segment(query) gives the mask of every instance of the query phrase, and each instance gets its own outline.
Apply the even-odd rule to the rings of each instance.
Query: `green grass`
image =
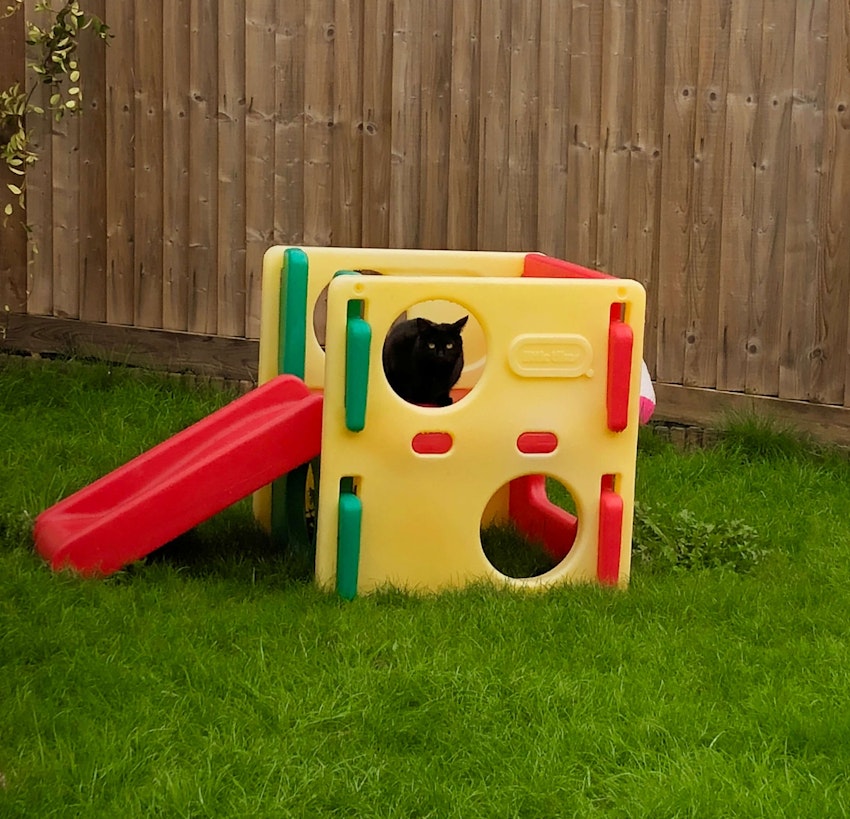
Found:
[[[345,604],[301,581],[252,524],[248,504],[240,504],[169,547],[165,554],[100,581],[50,573],[30,546],[31,518],[42,509],[233,397],[97,365],[55,363],[41,368],[0,367],[0,817],[246,817],[844,816],[850,812],[848,592],[850,581],[850,468],[844,457],[746,419],[736,421],[715,448],[682,453],[648,433],[642,437],[638,463],[639,541],[628,591],[573,586],[530,595],[483,587],[422,598],[389,591]],[[713,538],[727,557],[715,563],[699,555],[700,539]]]

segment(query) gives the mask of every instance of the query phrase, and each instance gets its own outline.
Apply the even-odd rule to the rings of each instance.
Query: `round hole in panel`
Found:
[[[409,403],[421,406],[446,407],[462,399],[477,385],[486,361],[486,343],[483,329],[477,319],[467,308],[450,300],[436,299],[416,303],[394,320],[384,340],[382,351],[384,373],[390,386],[397,395]]]
[[[313,327],[313,331],[317,341],[323,351],[326,345],[327,316],[328,306],[328,299],[329,283],[321,291],[314,304],[312,317]],[[359,269],[355,271],[364,275],[382,275],[379,271],[368,269]]]
[[[501,487],[491,498],[482,516],[480,534],[482,549],[490,564],[503,575],[513,578],[528,578],[537,577],[555,568],[568,554],[576,539],[579,523],[575,501],[567,487],[555,478],[537,474],[522,475]]]

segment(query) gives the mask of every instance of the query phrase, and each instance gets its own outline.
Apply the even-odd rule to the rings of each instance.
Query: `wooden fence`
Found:
[[[16,313],[254,340],[259,333],[259,269],[263,249],[274,243],[538,250],[642,281],[650,294],[645,355],[671,414],[705,414],[705,407],[738,406],[741,396],[763,397],[802,416],[850,428],[842,409],[850,404],[848,353],[850,296],[850,0],[334,0],[85,0],[83,6],[107,20],[115,37],[107,49],[93,41],[83,44],[84,116],[57,124],[31,121],[41,159],[28,181],[29,240],[7,226],[0,251],[0,303]],[[19,17],[3,24],[0,86],[25,76]]]

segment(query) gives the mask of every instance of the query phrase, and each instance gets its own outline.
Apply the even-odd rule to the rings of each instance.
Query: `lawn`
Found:
[[[0,817],[248,817],[842,816],[850,813],[850,687],[847,624],[850,619],[850,464],[843,454],[817,447],[753,419],[737,419],[712,447],[684,453],[647,430],[639,449],[635,554],[630,588],[624,592],[582,585],[528,595],[487,586],[420,598],[393,590],[345,603],[305,582],[254,526],[248,503],[239,504],[138,565],[100,581],[52,573],[31,548],[32,517],[50,504],[232,399],[231,393],[99,364],[50,362],[38,368],[0,359]]]

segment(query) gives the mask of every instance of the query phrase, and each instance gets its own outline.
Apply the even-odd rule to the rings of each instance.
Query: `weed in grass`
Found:
[[[750,570],[768,554],[762,538],[754,527],[738,519],[725,519],[714,522],[703,521],[687,509],[671,510],[665,507],[653,507],[637,502],[635,506],[632,552],[634,561],[655,571],[710,569]]]

